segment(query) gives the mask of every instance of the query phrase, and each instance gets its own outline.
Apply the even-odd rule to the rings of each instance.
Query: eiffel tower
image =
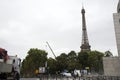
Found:
[[[85,14],[85,9],[83,7],[81,11],[82,15],[82,43],[80,47],[81,48],[81,52],[91,51],[90,47],[92,46],[89,45],[89,41],[88,38],[86,25]]]

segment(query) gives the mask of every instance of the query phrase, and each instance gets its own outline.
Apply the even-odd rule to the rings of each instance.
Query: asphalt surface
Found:
[[[22,78],[19,80],[41,80],[38,78]]]
[[[66,78],[58,79],[60,78],[54,79],[56,78],[52,79],[46,79],[34,78],[22,78],[19,80],[84,80],[82,79],[76,79],[70,78]]]

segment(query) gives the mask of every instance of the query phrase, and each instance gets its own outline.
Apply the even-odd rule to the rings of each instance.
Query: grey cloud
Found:
[[[10,54],[14,55],[17,53],[22,58],[24,58],[28,50],[33,47],[38,48],[47,49],[45,48],[46,42],[45,44],[46,41],[50,42],[51,46],[52,46],[56,53],[64,52],[68,52],[71,50],[75,50],[76,52],[80,51],[81,39],[82,34],[81,30],[82,26],[81,21],[81,15],[82,1],[78,0],[19,0],[21,1],[15,0],[11,0],[7,1],[5,0],[1,0],[0,3],[0,29],[0,43],[1,47],[6,48],[10,53]],[[114,12],[116,12],[116,8],[118,0],[107,0],[92,0],[88,1],[83,1],[85,9],[86,9],[86,20],[88,32],[89,41],[92,49],[103,51],[110,49],[115,54],[113,55],[117,55],[116,47],[116,43],[115,39],[112,14]],[[52,56],[51,52],[48,49],[49,55],[47,56]]]

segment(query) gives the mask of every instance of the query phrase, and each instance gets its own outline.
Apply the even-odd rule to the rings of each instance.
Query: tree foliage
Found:
[[[104,56],[107,57],[113,57],[112,51],[111,53],[109,50],[105,52]]]
[[[62,71],[69,70],[67,71],[71,72],[76,69],[82,70],[87,68],[85,67],[89,67],[89,71],[93,72],[102,73],[103,71],[103,65],[102,61],[103,63],[102,59],[104,55],[104,53],[97,51],[84,52],[80,52],[76,53],[75,51],[72,51],[67,54],[65,53],[61,53],[58,57],[57,55],[56,59],[50,58],[47,59],[47,54],[44,50],[34,49],[35,48],[31,49],[28,52],[28,54],[24,60],[23,59],[22,66],[23,64],[22,68],[22,72],[24,75],[28,75],[27,74],[31,76],[32,74],[33,76],[34,71],[40,67],[44,67],[45,65],[46,60],[47,62],[47,68],[46,68],[48,73],[50,74],[54,74],[64,72]]]
[[[103,59],[104,53],[97,51],[92,51],[89,53],[89,57],[88,62],[90,65],[89,65],[91,69],[91,71],[96,71],[94,72],[102,73],[103,71]]]
[[[96,51],[91,51],[89,52],[79,52],[78,57],[79,62],[82,66],[81,69],[86,69],[86,67],[89,67],[90,71],[91,71],[94,72],[92,71],[100,73],[103,72],[103,66],[102,59],[104,55],[102,52]]]
[[[57,70],[60,72],[66,69],[67,69],[68,64],[67,59],[68,61],[67,56],[67,54],[66,53],[62,53],[61,55],[56,58],[57,62]]]
[[[48,73],[52,74],[56,74],[57,68],[57,63],[55,59],[51,58],[50,57],[47,61],[48,65],[47,69]]]
[[[74,51],[72,51],[68,53],[68,61],[67,59],[68,63],[68,70],[71,71],[76,70],[74,69],[79,69],[80,67],[80,65],[78,61],[78,57],[76,52]]]
[[[37,49],[33,48],[29,50],[27,54],[28,54],[24,60],[23,59],[21,73],[25,76],[34,76],[35,70],[39,68],[40,67],[46,66],[45,65],[46,60],[47,62],[47,53],[43,50],[38,49],[36,48]]]
[[[86,69],[84,68],[89,66],[89,64],[88,60],[89,56],[88,52],[79,52],[78,55],[78,60],[81,65],[81,69]]]

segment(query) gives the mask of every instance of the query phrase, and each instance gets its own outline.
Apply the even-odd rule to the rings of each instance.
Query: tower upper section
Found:
[[[82,7],[81,13],[85,13],[85,9],[83,8]]]
[[[85,51],[90,51],[90,47],[88,39],[87,30],[85,16],[85,9],[83,7],[81,11],[82,15],[82,43],[81,47],[80,47],[82,52]]]

